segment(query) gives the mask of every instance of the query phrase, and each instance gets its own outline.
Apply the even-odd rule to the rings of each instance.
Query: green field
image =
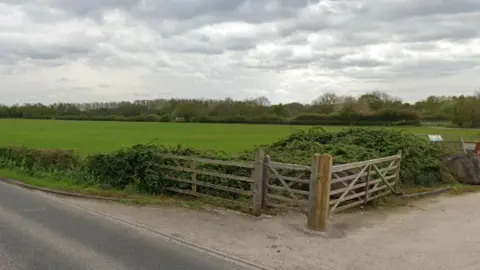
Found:
[[[255,145],[266,144],[285,136],[298,129],[309,129],[305,126],[264,125],[228,124],[159,123],[117,122],[62,121],[42,120],[4,119],[0,121],[0,146],[24,146],[38,148],[53,148],[72,149],[84,154],[99,152],[105,152],[138,143],[148,143],[154,141],[158,144],[171,145],[181,144],[185,146],[206,149],[222,150],[228,152],[237,152],[248,149],[252,149]],[[442,134],[445,140],[459,140],[459,136],[463,136],[467,142],[480,139],[480,130],[470,129],[456,129],[429,127],[408,127],[395,129],[406,129],[416,134]],[[323,127],[329,131],[341,130],[345,127],[330,127]]]

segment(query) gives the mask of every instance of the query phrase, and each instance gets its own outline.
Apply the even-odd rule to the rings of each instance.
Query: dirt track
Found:
[[[333,220],[336,225],[328,237],[308,234],[304,229],[305,216],[296,214],[258,219],[231,211],[213,209],[209,211],[201,212],[179,208],[141,208],[93,201],[73,199],[64,199],[69,202],[100,211],[128,220],[144,224],[156,230],[168,233],[187,240],[277,269],[360,269],[379,270],[390,269],[423,270],[454,269],[480,269],[480,263],[478,253],[480,249],[480,210],[477,206],[480,202],[480,193],[455,197],[442,197],[416,202],[396,210],[368,212],[340,215]]]

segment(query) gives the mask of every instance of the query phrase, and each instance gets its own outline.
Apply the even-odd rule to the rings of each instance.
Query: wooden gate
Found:
[[[329,205],[331,213],[345,210],[387,195],[391,193],[397,193],[396,188],[399,178],[400,164],[402,155],[400,151],[398,154],[393,156],[377,159],[354,163],[334,166],[332,168],[332,173],[330,199]]]
[[[267,173],[268,181],[266,196],[266,203],[268,207],[283,208],[299,208],[303,210],[306,209],[308,202],[311,167],[302,165],[285,163],[271,162],[268,156],[264,165]]]
[[[399,178],[401,158],[401,151],[396,155],[388,157],[353,163],[332,166],[331,161],[328,167],[327,178],[317,159],[320,155],[314,155],[312,165],[304,165],[274,162],[262,151],[258,152],[252,176],[253,212],[258,216],[265,207],[276,208],[293,208],[306,212],[318,208],[321,203],[323,209],[330,214],[351,208],[388,195],[396,192]],[[319,179],[326,179],[327,185],[331,188],[317,189]],[[319,194],[322,189],[325,193]]]

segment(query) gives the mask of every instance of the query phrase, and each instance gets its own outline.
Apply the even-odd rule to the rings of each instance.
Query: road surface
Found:
[[[179,245],[153,234],[58,202],[50,199],[44,195],[26,190],[0,182],[0,270],[41,270],[45,269],[74,270],[92,269],[99,270],[123,270],[130,269],[134,270],[191,269],[199,270],[206,269],[246,269],[225,260]]]

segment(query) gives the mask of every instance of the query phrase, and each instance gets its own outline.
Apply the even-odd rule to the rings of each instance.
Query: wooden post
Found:
[[[265,209],[267,206],[267,201],[268,187],[269,173],[269,169],[268,164],[270,161],[270,156],[268,155],[266,155],[264,159],[263,167],[262,182],[262,209]]]
[[[262,205],[265,199],[264,196],[264,170],[265,152],[262,150],[258,150],[256,154],[255,165],[253,173],[253,200],[252,211],[253,215],[258,216],[262,215]]]
[[[309,187],[309,199],[308,203],[307,222],[307,227],[313,229],[314,229],[316,222],[317,195],[317,188],[318,182],[317,184],[318,174],[318,166],[320,158],[320,154],[315,154],[312,159],[311,169],[311,173]]]
[[[466,153],[467,155],[467,151],[463,137],[464,136],[460,136],[461,141],[462,149],[465,155]]]
[[[333,157],[330,155],[323,155],[315,154],[312,161],[312,168],[310,183],[309,205],[308,214],[307,227],[314,230],[325,231],[327,228],[328,215],[329,211],[330,194]]]
[[[365,191],[365,195],[364,204],[366,205],[368,203],[369,197],[369,188],[371,177],[371,175],[372,165],[370,164],[368,169],[366,182]]]
[[[192,160],[191,167],[192,172],[191,179],[194,183],[195,182],[197,181],[196,176],[197,178],[196,167],[196,161],[194,160]],[[197,193],[197,186],[196,184],[192,184],[192,191],[193,193]]]
[[[402,154],[403,154],[402,150],[399,150],[397,154],[397,155],[401,156],[400,157],[397,162],[396,176],[396,180],[395,185],[396,192],[399,192],[400,188],[400,174],[402,158]]]

